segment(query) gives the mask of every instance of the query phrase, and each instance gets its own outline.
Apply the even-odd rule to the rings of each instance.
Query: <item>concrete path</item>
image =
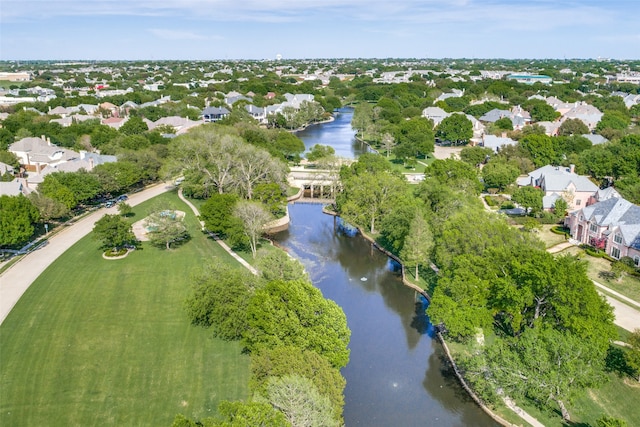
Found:
[[[218,238],[218,236],[213,233],[208,232],[209,236],[213,238],[218,244],[234,258],[252,273],[257,276],[259,273],[255,268],[231,249],[225,242]],[[182,191],[181,187],[178,192],[179,198],[190,207],[196,217],[199,219],[200,214],[197,208],[189,201],[184,197]],[[204,221],[199,220],[203,231],[205,231]]]
[[[20,298],[38,276],[63,253],[79,240],[91,232],[95,224],[104,214],[117,214],[117,206],[109,208],[101,208],[75,223],[65,228],[51,237],[48,244],[42,248],[28,254],[24,256],[0,275],[0,325]],[[130,195],[127,201],[129,205],[134,206],[174,188],[173,185],[162,183]]]
[[[503,400],[506,406],[509,408],[521,418],[534,427],[544,427],[546,426],[529,414],[521,408],[517,406],[513,400],[509,397],[503,397]]]

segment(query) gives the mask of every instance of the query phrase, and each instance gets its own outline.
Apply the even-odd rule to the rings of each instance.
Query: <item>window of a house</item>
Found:
[[[619,259],[620,257],[620,250],[617,248],[616,247],[612,247],[611,252],[611,256],[616,259]]]
[[[594,233],[596,233],[598,230],[598,226],[596,224],[592,223],[591,225],[590,223],[590,231]]]
[[[640,267],[640,256],[635,256],[634,259],[634,264],[636,267]]]
[[[622,243],[622,236],[619,234],[615,234],[614,237],[614,242],[620,244]]]

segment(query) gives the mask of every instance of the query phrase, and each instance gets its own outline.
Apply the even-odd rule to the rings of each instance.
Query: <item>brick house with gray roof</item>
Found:
[[[620,197],[611,197],[570,213],[565,223],[569,227],[572,238],[579,242],[603,249],[607,254],[616,259],[627,256],[633,259],[636,266],[640,267],[640,207]]]

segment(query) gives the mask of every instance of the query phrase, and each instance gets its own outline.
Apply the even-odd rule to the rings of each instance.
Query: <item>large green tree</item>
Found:
[[[214,336],[226,340],[239,340],[247,327],[247,309],[250,297],[258,287],[262,286],[261,279],[243,270],[230,268],[224,265],[211,265],[207,266],[204,271],[195,275],[192,281],[192,290],[185,303],[188,316],[192,324],[210,328]]]
[[[415,277],[417,282],[419,279],[419,268],[422,266],[429,266],[434,244],[434,240],[430,225],[424,218],[421,212],[418,212],[411,221],[410,228],[400,255],[407,266],[411,267],[415,267]]]
[[[530,328],[518,339],[500,340],[485,349],[485,366],[478,366],[479,358],[468,365],[468,369],[477,380],[490,382],[495,389],[499,388],[512,397],[525,396],[544,405],[555,402],[558,406],[565,421],[570,421],[570,416],[566,404],[574,397],[582,393],[586,388],[600,385],[604,380],[603,370],[604,353],[592,347],[578,336],[546,327]],[[484,375],[483,379],[479,379],[479,375]]]
[[[131,224],[118,215],[113,215],[107,214],[95,223],[93,230],[94,237],[102,242],[103,248],[110,249],[115,252],[126,245],[135,244],[137,241],[133,232]]]
[[[298,280],[289,282],[279,281],[272,281],[264,287],[257,290],[250,300],[247,309],[248,328],[243,335],[243,344],[251,352],[283,345],[291,345],[303,349],[312,350],[327,358],[334,367],[340,368],[347,365],[349,358],[348,346],[350,334],[343,311],[335,302],[325,299],[320,291],[311,284],[305,281]]]
[[[529,186],[519,187],[512,195],[512,199],[526,209],[531,216],[541,211],[543,207],[543,198],[544,194],[542,190],[538,188]]]
[[[321,395],[328,397],[332,405],[335,419],[340,421],[344,402],[343,392],[346,382],[339,370],[330,365],[327,359],[313,351],[305,350],[291,346],[279,346],[272,349],[262,351],[257,354],[253,354],[251,360],[251,371],[250,388],[253,392],[263,396],[267,394],[267,387],[271,377],[282,377],[288,375],[296,375],[310,379]]]
[[[21,195],[15,196],[2,195],[0,198],[0,246],[6,246],[20,244],[24,243],[30,239],[34,231],[34,225],[40,218],[38,210],[29,199]]]
[[[441,121],[436,128],[436,136],[444,140],[449,141],[455,144],[466,144],[473,136],[473,123],[463,114],[452,114]]]
[[[321,427],[338,427],[341,423],[332,416],[333,409],[328,398],[319,393],[312,381],[308,378],[296,375],[286,375],[282,377],[274,377],[270,378],[267,388],[267,399],[271,405],[284,413],[286,419],[290,422],[292,426]]]

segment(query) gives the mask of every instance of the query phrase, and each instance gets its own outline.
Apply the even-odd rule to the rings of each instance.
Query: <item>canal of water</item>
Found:
[[[350,346],[351,353],[350,362],[342,371],[346,380],[344,416],[346,426],[476,426],[481,427],[498,425],[468,397],[444,362],[442,346],[431,335],[431,326],[425,313],[426,302],[411,289],[403,285],[396,265],[361,236],[352,236],[342,230],[339,219],[322,213],[321,205],[296,203],[289,206],[291,221],[289,229],[277,235],[275,240],[305,265],[314,284],[325,296],[340,305],[346,314],[348,325],[352,332]],[[316,143],[334,146],[338,155],[354,158],[365,151],[356,140],[350,125],[352,110],[343,109],[334,122],[311,127],[298,134],[309,148]]]

